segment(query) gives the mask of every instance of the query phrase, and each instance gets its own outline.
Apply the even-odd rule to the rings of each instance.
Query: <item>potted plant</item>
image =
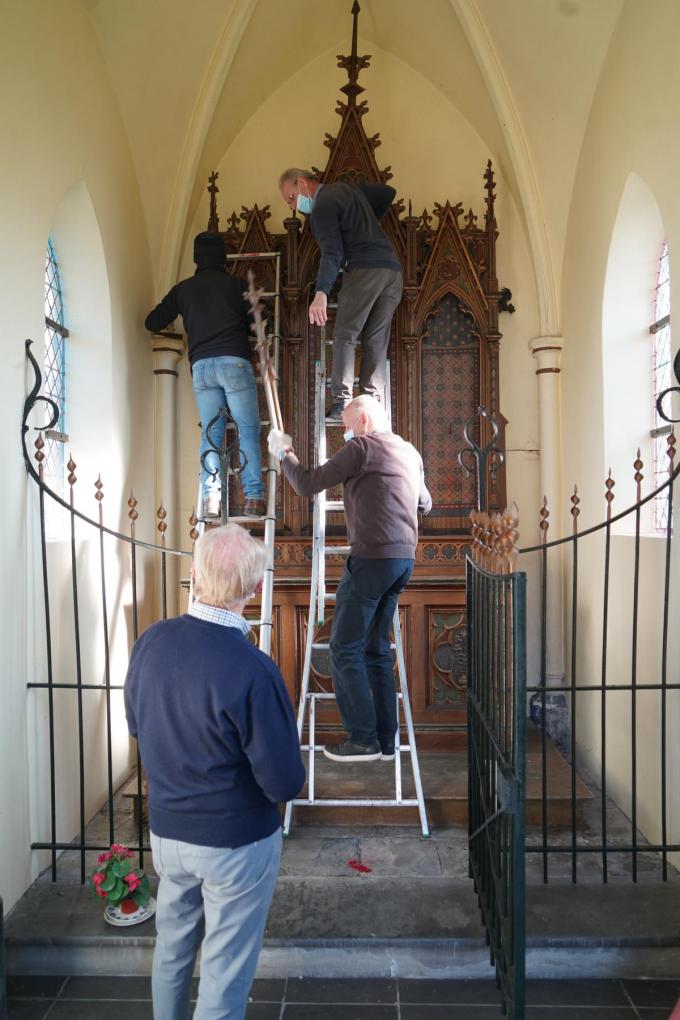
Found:
[[[141,923],[155,914],[155,901],[150,895],[149,879],[140,869],[133,866],[134,853],[123,845],[114,843],[110,849],[99,856],[96,868],[90,877],[90,885],[94,894],[107,902],[103,917],[108,923],[119,926]]]

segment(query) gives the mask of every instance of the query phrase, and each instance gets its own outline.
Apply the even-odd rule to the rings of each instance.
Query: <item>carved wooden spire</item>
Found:
[[[353,18],[352,45],[351,53],[349,57],[341,55],[337,55],[338,62],[337,66],[347,71],[348,77],[348,83],[341,87],[341,91],[348,96],[348,106],[355,106],[356,98],[364,89],[357,83],[360,71],[370,66],[370,55],[357,56],[358,16],[360,9],[358,0],[354,0],[351,11]]]
[[[209,184],[207,189],[210,194],[210,212],[208,226],[208,231],[218,233],[219,231],[219,217],[217,212],[216,199],[216,195],[220,189],[216,186],[216,181],[219,175],[219,171],[213,171],[208,178]]]

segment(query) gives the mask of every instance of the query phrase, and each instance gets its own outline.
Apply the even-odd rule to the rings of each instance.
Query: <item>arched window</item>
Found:
[[[656,401],[659,394],[672,385],[671,368],[670,281],[668,243],[664,240],[659,258],[653,304],[653,322],[650,328],[652,340],[653,413],[651,434],[654,445],[654,488],[661,486],[668,476],[669,463],[666,438],[671,430],[671,425],[663,420],[657,412]],[[668,490],[655,498],[654,517],[655,530],[665,533],[668,525]]]
[[[59,409],[59,419],[55,428],[46,432],[46,440],[44,469],[46,482],[58,493],[63,493],[64,473],[64,447],[66,440],[66,340],[70,334],[65,327],[62,289],[59,269],[52,241],[48,239],[45,268],[45,346],[43,367],[44,381],[43,394],[54,401]]]

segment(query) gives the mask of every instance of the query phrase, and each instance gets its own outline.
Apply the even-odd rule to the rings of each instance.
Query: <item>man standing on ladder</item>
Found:
[[[386,362],[392,317],[401,299],[403,282],[400,263],[380,223],[396,195],[395,189],[383,184],[368,184],[352,186],[340,181],[324,186],[308,171],[290,167],[279,178],[280,191],[287,204],[310,217],[310,226],[321,252],[315,295],[309,309],[309,322],[321,326],[326,325],[328,296],[342,268],[343,276],[335,320],[331,387],[333,402],[327,416],[330,420],[341,421],[343,410],[352,399],[354,376],[354,357],[357,340],[361,335],[362,355],[359,382],[359,391],[384,401],[386,381]]]
[[[200,472],[204,518],[220,518],[219,450],[222,444],[226,424],[223,416],[213,420],[226,407],[239,429],[239,440],[245,463],[241,476],[245,499],[244,516],[263,517],[265,510],[260,443],[260,419],[256,384],[251,361],[249,305],[245,299],[246,283],[227,272],[224,242],[219,234],[205,232],[195,236],[194,245],[195,275],[176,284],[145,319],[145,329],[154,332],[164,329],[181,314],[188,339],[188,352],[195,398],[201,421]],[[211,422],[210,435],[206,431]]]
[[[270,431],[268,439],[269,452],[280,459],[284,473],[298,495],[312,495],[342,483],[350,553],[337,592],[330,641],[331,668],[337,703],[348,737],[340,744],[324,748],[324,754],[333,761],[354,762],[394,759],[397,721],[393,656],[390,644],[390,631],[400,592],[404,589],[413,571],[418,534],[418,510],[428,514],[433,504],[424,481],[422,458],[414,446],[392,432],[383,406],[367,394],[354,399],[342,412],[346,443],[330,460],[313,469],[302,468],[293,450],[291,437],[278,429]]]

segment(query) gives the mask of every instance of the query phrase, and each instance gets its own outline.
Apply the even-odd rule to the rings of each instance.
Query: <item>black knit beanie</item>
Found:
[[[199,268],[224,268],[226,264],[226,254],[223,240],[218,233],[202,232],[194,238],[194,261]]]

